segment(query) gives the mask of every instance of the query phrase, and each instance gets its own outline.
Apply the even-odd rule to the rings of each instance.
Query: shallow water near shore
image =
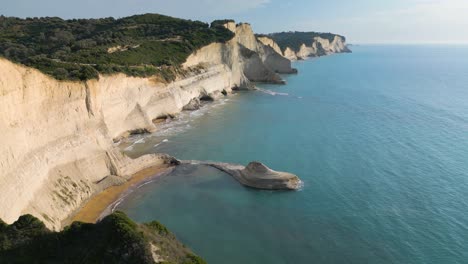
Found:
[[[173,131],[136,139],[122,146],[131,157],[154,152],[164,152],[182,159],[211,160],[244,164],[257,159],[274,169],[296,173],[304,182],[304,189],[296,192],[259,191],[243,187],[228,175],[207,166],[185,166],[144,186],[127,197],[118,207],[137,221],[159,220],[175,233],[179,239],[211,263],[466,263],[468,254],[468,46],[354,46],[352,54],[342,54],[294,63],[300,74],[285,76],[288,84],[284,86],[260,85],[271,93],[258,91],[239,93],[218,105],[208,106],[201,111],[184,114],[198,116],[178,120],[182,125],[166,123]]]

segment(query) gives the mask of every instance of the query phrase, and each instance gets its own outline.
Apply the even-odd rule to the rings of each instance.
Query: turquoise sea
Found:
[[[243,187],[230,177],[211,168],[188,166],[178,168],[175,172],[143,186],[128,196],[118,207],[137,221],[159,220],[175,233],[178,238],[209,262],[217,264],[262,263],[274,264],[287,263],[468,263],[468,47],[464,46],[352,46],[354,53],[336,55],[294,63],[300,74],[285,76],[287,86],[261,85],[267,92],[242,92],[195,112],[182,114],[179,119],[167,124],[164,131],[145,138],[135,138],[123,147],[129,155],[136,156],[146,153],[165,152],[182,159],[212,160],[245,164],[258,159],[274,169],[296,173],[304,182],[303,190],[295,192],[259,191]]]

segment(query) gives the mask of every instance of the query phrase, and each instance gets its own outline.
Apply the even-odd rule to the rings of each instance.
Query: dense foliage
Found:
[[[164,226],[157,222],[139,225],[133,222],[123,212],[116,212],[96,224],[88,224],[76,222],[61,232],[53,232],[47,229],[41,221],[30,215],[21,216],[14,224],[7,225],[0,220],[0,263],[128,263],[154,263],[150,243],[158,248],[157,254],[162,258],[164,263],[203,264],[205,261],[194,255],[178,241]]]
[[[324,39],[328,39],[331,43],[336,35],[346,39],[342,36],[330,33],[306,32],[300,32],[296,31],[294,32],[289,32],[273,33],[266,35],[257,35],[260,36],[266,36],[274,40],[280,47],[283,52],[287,47],[292,49],[297,52],[299,51],[302,44],[307,44],[305,45],[311,46],[312,42],[315,37],[320,37]]]
[[[235,20],[229,19],[225,19],[221,20],[216,20],[211,23],[211,27],[222,26],[223,26],[228,23],[235,23]]]
[[[99,73],[108,73],[121,72],[134,76],[147,76],[172,71],[183,63],[190,54],[197,49],[213,42],[224,42],[233,38],[233,33],[216,23],[211,26],[203,22],[186,20],[155,14],[146,14],[117,19],[112,18],[92,19],[80,19],[64,20],[58,17],[30,18],[24,19],[0,16],[0,55],[15,62],[21,63],[35,68],[58,79],[84,80],[97,78]]]

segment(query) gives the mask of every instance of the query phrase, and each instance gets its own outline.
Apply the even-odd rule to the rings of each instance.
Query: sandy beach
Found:
[[[154,166],[140,171],[132,176],[128,181],[121,185],[109,187],[109,188],[94,196],[82,207],[78,211],[71,220],[70,223],[77,221],[88,223],[95,223],[106,209],[121,197],[121,195],[131,188],[148,179],[160,175],[164,172],[172,168],[171,166]]]

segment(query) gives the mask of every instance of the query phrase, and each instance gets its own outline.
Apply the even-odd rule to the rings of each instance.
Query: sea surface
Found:
[[[295,173],[304,181],[304,189],[294,192],[259,191],[243,187],[228,175],[204,166],[184,166],[167,176],[145,185],[127,197],[118,207],[137,221],[160,220],[182,241],[210,263],[220,264],[259,263],[277,264],[326,263],[468,263],[468,46],[416,46],[352,46],[354,53],[333,55],[294,63],[300,74],[284,76],[288,85],[259,85],[266,91],[242,92],[194,112],[184,113],[177,119],[163,125],[166,129],[148,137],[133,138],[121,146],[131,156],[157,152],[169,153],[181,159],[211,160],[244,164],[256,159],[277,170]]]

